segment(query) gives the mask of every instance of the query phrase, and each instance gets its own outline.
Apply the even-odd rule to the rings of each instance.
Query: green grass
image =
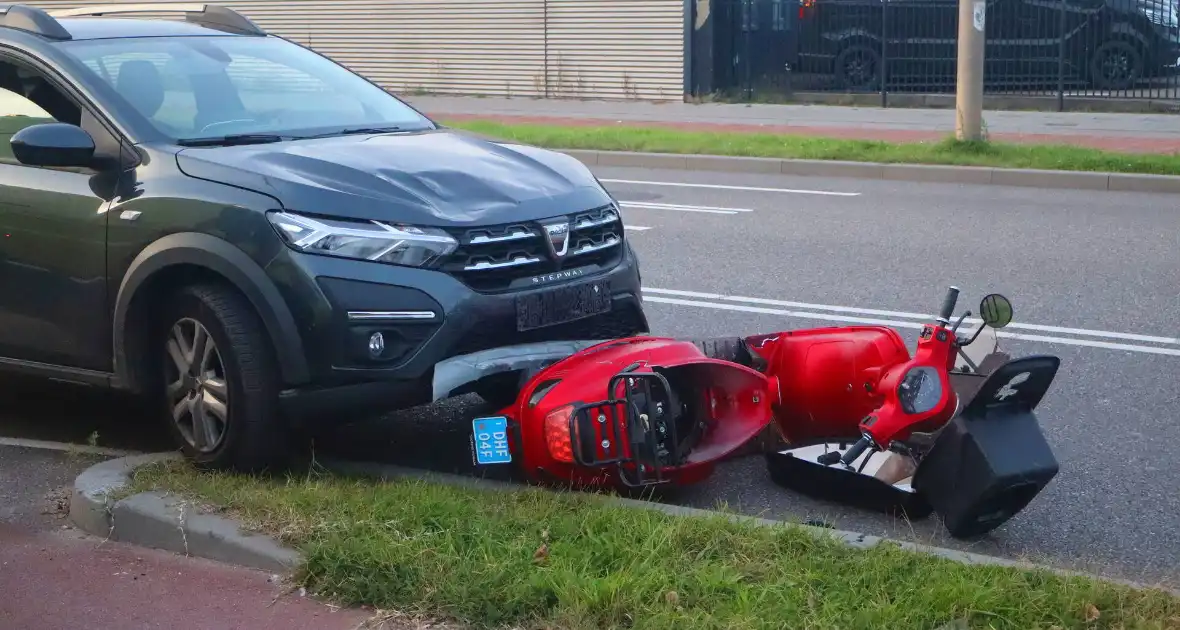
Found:
[[[1160,591],[1139,591],[1098,581],[1002,567],[968,566],[884,545],[866,552],[813,536],[794,526],[762,527],[721,518],[686,518],[607,505],[590,495],[529,490],[507,493],[463,489],[420,482],[379,483],[313,475],[301,478],[269,479],[198,473],[182,462],[145,467],[136,473],[136,489],[169,489],[208,505],[223,507],[247,524],[302,550],[307,564],[295,576],[310,591],[344,605],[362,605],[461,621],[480,627],[699,629],[932,629],[961,619],[978,628],[1180,628],[1180,601]]]
[[[508,124],[477,120],[455,122],[449,126],[489,136],[548,148],[646,152],[824,160],[841,160],[880,163],[904,163],[1151,174],[1180,175],[1180,154],[1126,154],[1066,145],[1025,145],[984,142],[960,142],[952,138],[932,143],[897,143],[772,134],[721,132],[714,133],[627,126],[570,127],[526,124]]]

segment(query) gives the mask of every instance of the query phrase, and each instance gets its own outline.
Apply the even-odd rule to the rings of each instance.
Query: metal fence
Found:
[[[696,83],[713,92],[753,100],[779,100],[800,92],[880,93],[884,105],[887,95],[955,93],[959,0],[711,0],[709,15],[699,20],[694,36],[694,49],[707,51],[708,63],[696,63],[711,75]],[[981,0],[985,8],[985,94],[1056,97],[1059,105],[1071,97],[1163,100],[1180,99],[1180,0]]]

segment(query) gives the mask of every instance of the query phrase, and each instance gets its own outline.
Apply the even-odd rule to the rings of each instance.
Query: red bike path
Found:
[[[612,120],[605,118],[461,113],[441,113],[431,115],[439,120],[456,121],[474,121],[479,120],[508,124],[528,124],[577,127],[605,127],[651,128],[710,133],[750,133],[883,141],[897,143],[937,142],[949,136],[950,132],[927,130],[851,127],[725,123],[710,123],[667,120],[662,121]],[[1117,152],[1167,154],[1180,153],[1180,139],[1173,137],[1120,136],[1058,133],[993,133],[988,137],[995,142],[1019,144],[1049,144],[1077,146]]]
[[[359,628],[372,614],[361,610],[337,610],[297,593],[290,593],[269,574],[94,538],[73,530],[37,531],[0,523],[0,628],[18,630],[142,629],[179,630],[339,630]]]

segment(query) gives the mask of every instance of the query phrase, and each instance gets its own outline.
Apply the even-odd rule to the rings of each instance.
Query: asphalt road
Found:
[[[623,203],[632,239],[642,259],[648,313],[656,333],[679,336],[719,336],[872,320],[895,325],[911,344],[922,316],[936,311],[948,284],[963,289],[961,307],[974,309],[983,294],[997,290],[1014,301],[1017,321],[1001,346],[1014,355],[1053,353],[1063,358],[1062,371],[1037,413],[1063,470],[1026,511],[984,541],[966,545],[947,539],[935,520],[911,523],[803,499],[771,484],[759,457],[732,462],[704,485],[665,499],[702,507],[723,503],[749,513],[791,519],[822,519],[840,528],[919,540],[991,554],[1022,557],[1144,581],[1180,585],[1180,539],[1171,534],[1180,523],[1180,472],[1173,445],[1180,442],[1180,338],[1174,319],[1180,301],[1180,209],[1172,196],[789,177],[601,168],[596,172]],[[94,436],[101,445],[139,449],[167,448],[161,431],[128,402],[71,390],[18,386],[0,398],[0,433],[32,438],[83,441]],[[468,399],[351,424],[321,436],[316,447],[329,455],[455,470],[470,469],[465,421],[482,410]]]
[[[63,528],[67,523],[68,500],[76,476],[90,466],[100,462],[103,458],[81,453],[54,452],[40,449],[0,446],[0,526],[6,525],[36,531],[51,531]]]

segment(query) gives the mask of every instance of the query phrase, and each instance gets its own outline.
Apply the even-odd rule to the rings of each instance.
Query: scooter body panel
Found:
[[[772,421],[772,402],[778,399],[777,382],[746,366],[706,357],[694,343],[667,338],[633,337],[593,345],[539,371],[522,389],[514,404],[501,412],[515,421],[516,430],[511,439],[513,452],[519,453],[522,471],[534,481],[587,485],[618,484],[626,479],[643,479],[654,470],[640,470],[640,466],[657,467],[661,482],[682,485],[696,483],[710,476],[717,462],[746,443]],[[665,384],[629,412],[626,401],[630,380]],[[667,439],[658,446],[682,456],[655,462],[640,455],[649,434]]]
[[[775,418],[785,439],[793,444],[825,439],[839,440],[860,435],[857,424],[885,401],[878,387],[880,379],[891,368],[910,360],[910,355],[903,339],[894,329],[882,326],[849,326],[793,330],[746,338],[747,347],[764,361],[766,374],[779,380],[782,400],[775,406]]]

